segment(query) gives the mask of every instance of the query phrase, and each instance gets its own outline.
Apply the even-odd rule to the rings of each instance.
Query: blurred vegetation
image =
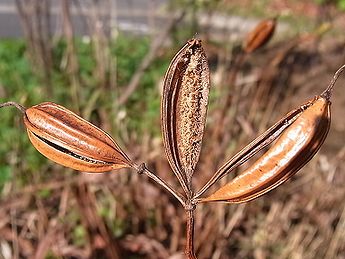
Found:
[[[28,107],[42,102],[47,101],[39,76],[35,74],[27,54],[24,40],[16,39],[0,40],[0,84],[5,96],[11,96],[11,100],[17,101]],[[125,114],[126,118],[121,121],[122,127],[126,128],[129,135],[133,132],[140,137],[143,132],[159,137],[159,113],[160,101],[157,83],[167,68],[169,61],[168,57],[164,56],[156,59],[140,81],[140,87],[130,98],[127,104],[119,109]],[[11,151],[15,145],[19,149],[15,151],[25,158],[26,170],[37,173],[48,161],[38,154],[31,146],[22,126],[19,112],[14,109],[9,109],[1,115],[2,127],[0,127],[0,137],[2,141],[0,148],[0,186],[2,187],[6,181],[10,180],[19,163],[23,165],[23,160],[15,159]],[[92,52],[92,46],[89,39],[76,39],[78,60],[80,64],[80,74],[83,85],[81,91],[82,95],[81,102],[82,110],[89,109],[96,111],[100,107],[107,109],[109,120],[114,119],[109,123],[114,126],[112,134],[117,135],[116,126],[116,118],[118,110],[110,110],[113,106],[105,101],[116,100],[116,93],[110,91],[103,94],[112,97],[107,99],[99,98],[95,107],[85,107],[98,87],[98,82],[93,73],[96,64]],[[120,88],[128,83],[149,48],[149,38],[120,35],[115,42],[111,43],[111,58],[116,60],[116,83]],[[63,61],[66,45],[65,41],[59,41],[53,50],[54,62],[54,69],[52,74],[54,90],[54,96],[49,100],[60,104],[66,107],[71,107],[70,82],[61,65]],[[91,121],[97,122],[97,114],[92,114]],[[14,138],[18,141],[13,142]],[[6,101],[3,97],[1,100]]]
[[[327,4],[333,4],[338,8],[343,11],[345,10],[345,1],[343,0],[315,0],[316,3],[320,5]]]

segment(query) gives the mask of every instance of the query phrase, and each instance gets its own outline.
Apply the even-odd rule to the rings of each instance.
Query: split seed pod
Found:
[[[205,53],[201,45],[201,41],[197,39],[190,39],[174,57],[165,75],[161,108],[161,114],[163,141],[168,160],[173,171],[186,191],[191,182],[191,178],[195,170],[196,165],[199,159],[206,118],[208,97],[210,84],[209,75],[209,70]]]
[[[46,102],[34,106],[25,110],[24,117],[24,121],[30,141],[38,151],[51,160],[62,165],[79,171],[96,172],[104,172],[126,167],[131,167],[131,162],[127,155],[123,152],[114,140],[105,132],[72,112],[61,106],[50,102]]]
[[[276,25],[277,18],[275,17],[276,18],[267,19],[262,21],[251,31],[249,33],[245,39],[243,46],[243,50],[247,53],[250,53],[265,45],[272,37],[274,33]]]
[[[259,158],[255,163],[227,184],[219,189],[208,197],[199,199],[200,202],[217,201],[222,201],[234,203],[246,202],[254,199],[272,190],[289,179],[297,172],[317,153],[324,141],[329,131],[331,119],[330,100],[332,89],[338,76],[345,68],[343,65],[336,73],[332,81],[326,90],[320,95],[288,114],[277,123],[242,150],[215,173],[215,175],[195,197],[200,196],[209,187],[219,179],[247,160],[260,150],[271,143],[276,139],[277,140],[264,155]]]

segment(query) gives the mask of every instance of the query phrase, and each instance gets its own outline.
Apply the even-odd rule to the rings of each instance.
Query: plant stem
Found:
[[[337,80],[340,75],[344,70],[345,69],[345,65],[343,65],[335,72],[334,76],[326,90],[320,95],[326,99],[326,100],[330,100],[333,89],[334,86]]]
[[[198,259],[194,253],[194,218],[195,204],[191,201],[192,193],[188,193],[188,199],[185,198],[181,193],[177,191],[162,179],[154,173],[147,169],[145,164],[143,163],[139,165],[133,163],[132,166],[139,174],[144,174],[154,181],[174,196],[182,205],[186,211],[187,218],[186,223],[186,241],[185,254],[188,259]]]
[[[188,259],[197,259],[196,255],[194,253],[194,213],[195,207],[191,208],[186,208],[187,221],[186,224],[186,241],[185,254]]]
[[[17,108],[19,110],[24,114],[26,109],[25,107],[20,104],[15,102],[9,101],[10,102],[0,103],[0,108],[9,106],[13,106]]]
[[[134,164],[132,165],[135,170],[140,174],[144,174],[154,181],[170,193],[181,203],[183,207],[186,207],[186,200],[184,196],[173,188],[167,183],[162,179],[154,173],[147,169],[145,164],[144,163],[139,165]]]

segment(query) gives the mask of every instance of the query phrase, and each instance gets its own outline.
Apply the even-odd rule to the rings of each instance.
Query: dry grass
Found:
[[[46,254],[52,254],[56,257],[79,258],[126,258],[135,254],[142,258],[180,258],[184,244],[184,211],[173,199],[162,190],[157,189],[148,179],[126,172],[100,175],[78,174],[73,173],[66,175],[65,169],[52,164],[47,170],[53,179],[42,183],[32,184],[17,192],[8,192],[1,201],[0,241],[3,256],[7,248],[13,253],[12,257],[24,257],[45,258]],[[345,189],[342,184],[345,180],[344,148],[327,152],[328,147],[326,142],[326,147],[299,173],[290,181],[271,193],[250,203],[240,205],[206,204],[196,210],[196,247],[199,258],[342,258],[345,252],[344,226],[345,222]],[[216,166],[207,149],[220,149],[216,153],[231,153],[252,138],[258,128],[256,121],[263,121],[259,117],[269,116],[266,127],[290,108],[291,97],[300,91],[294,87],[294,77],[298,82],[298,73],[287,76],[291,82],[285,84],[284,92],[289,94],[277,99],[267,116],[266,103],[257,103],[258,111],[252,122],[246,120],[246,113],[253,104],[256,94],[254,87],[258,85],[257,80],[251,81],[250,85],[244,84],[246,78],[256,71],[256,77],[261,75],[260,66],[253,67],[256,59],[260,60],[264,52],[246,63],[251,69],[241,74],[236,82],[241,86],[240,91],[234,93],[233,100],[238,100],[236,117],[229,119],[234,122],[232,128],[225,124],[222,141],[228,141],[227,145],[222,146],[213,139],[206,137],[202,162],[196,175],[195,186],[201,186]],[[149,161],[148,166],[170,182],[177,184],[163,156],[164,151],[156,139],[147,139],[139,148],[130,147],[137,150],[138,159]],[[295,63],[279,67],[270,80],[272,88],[281,83],[283,72],[299,65]],[[212,103],[207,131],[213,132],[213,125],[219,107]],[[285,60],[303,51],[303,46],[299,46],[286,56]],[[281,90],[270,90],[271,94],[267,101],[270,102]],[[323,70],[322,77],[330,78],[329,71]],[[313,73],[311,69],[303,72],[303,76]],[[50,192],[46,197],[41,191]],[[7,186],[7,190],[12,190],[12,186]],[[312,94],[318,94],[313,89]]]
[[[184,211],[174,199],[146,178],[129,172],[112,173],[95,175],[72,172],[53,164],[43,169],[51,176],[45,180],[37,179],[21,190],[14,190],[15,182],[9,182],[3,191],[0,203],[0,254],[4,258],[63,258],[183,258],[185,218]],[[206,204],[199,207],[196,212],[195,240],[198,258],[224,259],[231,258],[345,258],[345,173],[344,125],[342,117],[334,117],[331,131],[325,145],[310,163],[290,181],[267,195],[249,203],[240,205]],[[195,175],[195,186],[201,187],[215,170],[232,154],[288,111],[320,92],[325,87],[339,65],[343,62],[343,41],[338,45],[333,40],[320,45],[320,39],[312,36],[291,38],[245,58],[239,68],[233,65],[237,58],[225,58],[227,50],[204,42],[213,67],[212,86],[216,96],[211,102],[201,162]],[[146,135],[138,140],[133,138],[127,149],[134,160],[146,161],[151,169],[172,184],[178,185],[166,161],[160,139]],[[332,110],[341,115],[344,110],[345,91],[337,89]],[[219,185],[223,184],[229,179],[222,179]],[[337,88],[345,81],[340,79]],[[160,127],[158,123],[148,127]],[[339,134],[340,139],[333,140]],[[219,115],[224,109],[224,116]]]

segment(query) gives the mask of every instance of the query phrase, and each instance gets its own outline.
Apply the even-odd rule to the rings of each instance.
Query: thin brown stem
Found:
[[[328,100],[330,100],[333,89],[334,86],[337,80],[340,75],[344,70],[345,69],[345,65],[343,65],[335,72],[334,76],[326,90],[321,94],[321,96]]]
[[[13,106],[15,107],[23,113],[25,113],[26,108],[20,104],[19,104],[15,102],[10,101],[8,102],[2,103],[0,104],[0,108],[9,106]]]
[[[194,253],[194,216],[195,204],[191,202],[191,197],[185,198],[181,193],[177,191],[162,179],[154,173],[147,169],[145,163],[139,165],[133,164],[133,168],[140,174],[144,174],[154,181],[174,196],[182,205],[185,208],[187,217],[186,226],[186,241],[185,254],[188,259],[198,259]],[[192,194],[189,195],[192,196]]]
[[[194,252],[194,212],[195,208],[192,208],[188,209],[187,207],[186,212],[187,217],[186,228],[186,241],[185,254],[188,259],[197,259],[197,258]]]
[[[154,181],[170,193],[181,203],[183,207],[186,207],[186,200],[184,196],[173,188],[166,182],[154,173],[147,169],[145,164],[144,163],[139,165],[134,164],[133,167],[139,174],[144,174]]]

